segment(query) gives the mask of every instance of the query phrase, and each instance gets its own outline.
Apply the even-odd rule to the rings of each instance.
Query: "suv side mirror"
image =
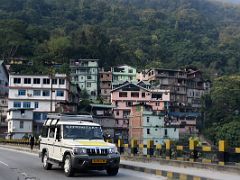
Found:
[[[111,135],[106,133],[103,134],[104,141],[108,141],[106,140],[111,138]]]

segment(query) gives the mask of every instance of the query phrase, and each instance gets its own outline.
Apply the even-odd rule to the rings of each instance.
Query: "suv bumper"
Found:
[[[76,155],[72,155],[72,167],[76,169],[83,169],[98,170],[102,170],[110,168],[119,168],[120,160],[120,155],[118,154],[109,154],[111,155],[103,156],[91,156],[85,155],[87,156]],[[107,162],[105,163],[93,163],[92,160],[104,160]]]

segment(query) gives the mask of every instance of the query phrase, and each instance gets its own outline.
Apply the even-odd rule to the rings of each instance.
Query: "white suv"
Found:
[[[66,176],[73,176],[76,170],[86,169],[93,170],[106,170],[108,175],[113,176],[117,175],[119,167],[120,160],[120,156],[115,145],[110,143],[105,142],[103,137],[102,130],[100,125],[92,122],[92,117],[87,115],[74,115],[54,114],[50,114],[47,119],[44,123],[42,131],[42,135],[40,137],[40,148],[39,155],[42,160],[44,169],[49,170],[53,164],[63,167]]]

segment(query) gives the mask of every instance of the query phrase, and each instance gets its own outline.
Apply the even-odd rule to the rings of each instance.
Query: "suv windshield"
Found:
[[[93,126],[75,125],[64,125],[63,128],[63,138],[66,139],[103,139],[103,137],[102,130],[100,126]]]

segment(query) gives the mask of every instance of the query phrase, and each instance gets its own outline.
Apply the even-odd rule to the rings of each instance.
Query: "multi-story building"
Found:
[[[20,139],[24,137],[24,136],[28,137],[28,135],[33,133],[33,109],[31,108],[10,108],[8,114],[7,113],[8,129],[8,137],[11,139]]]
[[[137,80],[142,84],[147,81],[151,84],[151,89],[166,89],[170,90],[170,102],[168,114],[168,120],[170,124],[174,122],[176,126],[177,125],[181,126],[180,131],[182,133],[196,133],[197,129],[196,128],[199,120],[200,114],[201,101],[200,100],[204,93],[209,93],[211,85],[211,81],[204,81],[202,75],[201,71],[193,68],[188,68],[184,70],[160,69],[150,69],[141,71],[137,73]]]
[[[112,70],[113,81],[112,84],[112,89],[114,89],[118,87],[119,86],[120,86],[127,81],[130,82],[136,82],[136,68],[126,65],[120,65],[122,66],[113,67]]]
[[[4,137],[7,133],[7,123],[6,119],[7,115],[8,105],[8,71],[3,61],[0,61],[0,137]]]
[[[163,144],[165,139],[170,139],[175,140],[179,139],[179,128],[176,126],[167,126],[165,120],[165,115],[161,113],[157,113],[153,111],[151,106],[147,105],[144,105],[138,104],[133,106],[132,105],[131,115],[130,113],[129,120],[129,138],[131,139],[135,139],[139,141],[139,143],[147,144],[148,139],[149,140],[154,140],[155,145],[156,144]]]
[[[70,83],[69,79],[66,74],[56,74],[51,76],[43,75],[27,75],[11,74],[9,77],[9,94],[8,107],[9,109],[16,108],[33,108],[34,114],[33,112],[34,126],[34,131],[38,133],[41,127],[43,122],[47,118],[47,113],[51,112],[55,112],[56,108],[56,104],[63,102],[69,102],[70,94],[69,96]]]
[[[115,120],[113,112],[113,108],[115,108],[116,107],[112,105],[98,104],[90,104],[91,108],[91,114],[93,117],[93,121],[101,125],[104,133],[110,135],[110,138],[116,141],[114,138],[115,133]]]
[[[120,136],[118,137],[127,140],[128,138],[128,134],[129,116],[131,112],[131,109],[134,104],[139,103],[146,104],[152,106],[153,110],[157,112],[165,112],[168,110],[170,97],[170,91],[168,90],[151,90],[144,88],[143,87],[133,83],[128,82],[123,85],[111,91],[111,103],[117,107],[115,108],[114,109],[114,113],[116,120],[116,127],[115,136]]]
[[[204,86],[204,80],[203,80],[201,71],[197,70],[190,69],[186,69],[187,73],[187,100],[188,104],[191,108],[191,111],[200,111],[201,105],[201,98],[204,94],[205,93]]]
[[[111,102],[111,98],[112,82],[112,72],[111,68],[107,69],[108,68],[101,68],[99,72],[100,89],[99,92],[100,96],[102,99],[104,103],[109,103]]]
[[[81,90],[87,90],[85,91],[89,94],[89,98],[93,100],[96,100],[98,96],[98,59],[79,59],[73,60],[74,59],[70,60],[71,77],[71,81],[75,84],[78,84]]]
[[[170,90],[170,94],[171,100],[170,98],[171,103],[171,107],[174,109],[175,107],[184,106],[187,104],[187,90],[186,86],[187,78],[187,74],[186,72],[181,70],[163,69],[149,69],[147,73],[148,80],[153,87],[158,87],[156,88]]]

